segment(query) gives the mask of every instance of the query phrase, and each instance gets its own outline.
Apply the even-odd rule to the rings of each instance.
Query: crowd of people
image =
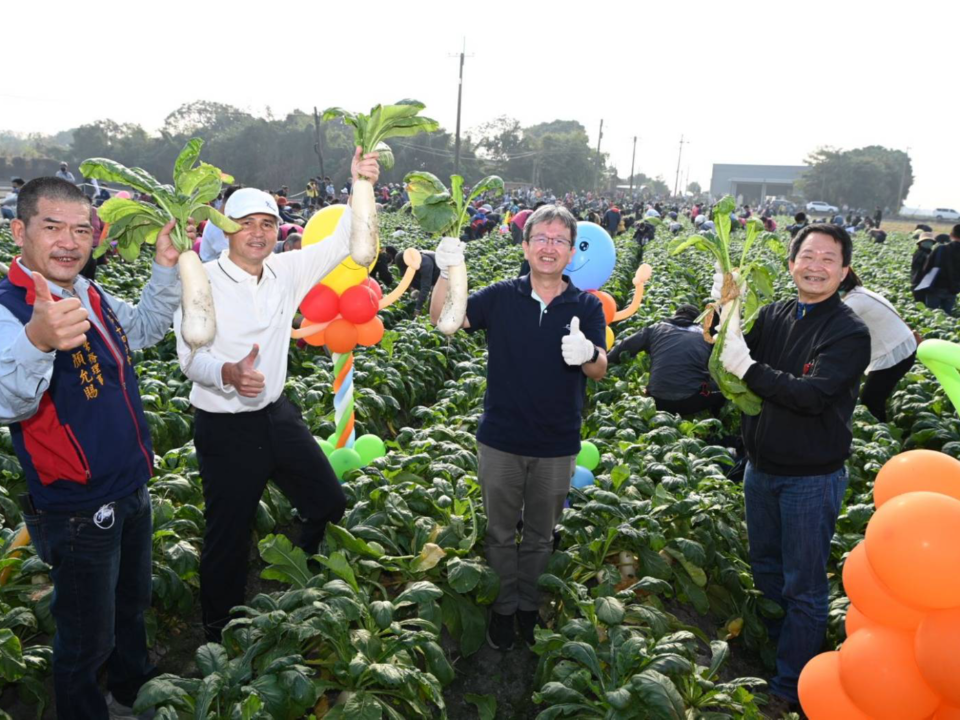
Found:
[[[151,521],[148,488],[153,454],[131,352],[158,342],[181,322],[179,278],[169,222],[157,238],[152,275],[135,306],[111,296],[85,275],[95,243],[107,237],[95,227],[95,206],[64,167],[61,174],[20,183],[11,231],[21,253],[0,286],[0,421],[11,425],[13,441],[30,489],[20,502],[38,554],[51,568],[56,633],[53,668],[59,718],[101,719],[130,709],[142,684],[156,673],[147,655],[144,615],[151,598]],[[484,553],[501,580],[488,625],[487,642],[498,651],[513,649],[517,635],[529,645],[542,622],[537,580],[546,567],[576,464],[587,379],[602,381],[611,365],[642,352],[651,356],[647,392],[659,409],[684,415],[719,413],[725,401],[709,374],[710,336],[697,322],[699,308],[685,304],[606,351],[604,313],[598,297],[579,289],[563,272],[577,252],[578,221],[591,219],[615,234],[631,231],[642,250],[662,223],[672,234],[691,224],[703,233],[713,230],[709,203],[680,203],[521,189],[503,198],[480,198],[463,239],[449,238],[425,253],[418,274],[416,310],[426,307],[436,324],[448,292],[448,272],[464,262],[464,243],[501,231],[523,248],[525,271],[470,294],[462,328],[471,334],[483,329],[488,350],[486,396],[477,435],[478,475],[487,522]],[[778,658],[770,689],[786,703],[796,703],[799,672],[823,644],[827,621],[829,548],[846,486],[853,409],[859,398],[879,420],[886,420],[886,401],[916,358],[917,338],[886,298],[864,287],[853,269],[852,217],[812,223],[800,212],[790,228],[789,269],[797,294],[762,308],[749,334],[729,333],[719,361],[765,402],[760,416],[742,416],[740,442],[750,559],[756,586],[785,611],[768,625]],[[343,517],[345,494],[297,409],[283,394],[294,314],[308,290],[349,255],[350,187],[359,176],[378,179],[377,154],[362,156],[358,147],[343,196],[325,179],[312,179],[305,197],[308,211],[346,201],[342,218],[329,239],[301,250],[303,221],[285,186],[273,193],[253,188],[227,188],[217,206],[241,228],[226,234],[211,225],[192,228],[213,292],[218,331],[212,345],[193,351],[178,339],[179,364],[189,382],[206,523],[200,570],[203,627],[209,641],[218,641],[232,607],[243,604],[251,524],[268,478],[272,478],[295,505],[301,521],[300,548],[316,553],[327,524]],[[951,312],[960,279],[960,225],[944,240],[919,227],[910,286],[928,306]],[[392,284],[391,266],[403,267],[402,254],[386,245],[372,274],[384,284]],[[405,203],[403,189],[386,185],[376,189],[385,203]],[[730,220],[741,229],[754,213],[744,206]],[[772,206],[756,212],[768,228],[775,228]],[[98,690],[97,672],[107,667],[107,697]],[[719,301],[724,277],[718,273],[710,294]]]

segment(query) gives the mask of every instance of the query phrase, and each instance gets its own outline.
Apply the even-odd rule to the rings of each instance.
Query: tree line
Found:
[[[139,166],[167,182],[176,157],[188,138],[199,137],[205,140],[204,157],[248,186],[275,189],[286,183],[294,194],[302,190],[310,177],[330,176],[336,184],[347,179],[353,147],[352,130],[339,119],[315,125],[313,113],[296,110],[281,118],[256,116],[230,105],[203,100],[182,105],[167,116],[159,132],[153,135],[137,124],[101,120],[53,135],[0,133],[0,178],[29,177],[55,172],[60,161],[67,161],[74,170],[86,158],[106,157],[130,166]],[[504,180],[548,188],[558,192],[596,190],[609,193],[619,185],[630,185],[630,177],[622,178],[607,156],[591,148],[585,126],[574,120],[556,120],[525,127],[515,119],[503,116],[479,126],[462,137],[459,170],[469,184],[489,174],[499,174]],[[905,152],[874,146],[850,150],[818,149],[805,160],[810,167],[797,187],[798,196],[864,208],[876,205],[896,210],[914,181],[910,159]],[[445,178],[454,172],[455,136],[443,129],[436,132],[391,141],[396,161],[394,169],[380,173],[383,183],[400,182],[409,171],[426,170]],[[651,178],[640,172],[633,177],[633,187],[658,196],[668,196],[671,190],[661,177]],[[698,193],[700,186],[692,182],[687,190]]]
[[[67,161],[74,170],[86,158],[107,157],[129,166],[139,166],[166,182],[179,150],[191,136],[205,139],[204,158],[229,172],[244,185],[275,189],[285,184],[298,193],[310,177],[328,176],[341,184],[348,175],[353,146],[352,130],[340,120],[321,122],[318,134],[313,112],[293,111],[283,118],[258,117],[230,105],[206,101],[187,103],[168,115],[158,133],[151,134],[138,124],[101,120],[50,136],[0,133],[0,178],[15,175],[30,177],[55,170],[59,161]],[[558,120],[523,128],[518,121],[504,117],[485,124],[462,138],[459,169],[468,184],[490,174],[497,174],[507,181],[530,184],[560,192],[601,189],[605,192],[630,180],[618,178],[616,168],[610,167],[608,155],[591,149],[586,129],[578,121]],[[396,161],[394,169],[380,173],[382,182],[401,182],[407,172],[424,169],[444,178],[455,172],[455,136],[443,129],[390,142]],[[634,187],[647,186],[657,195],[669,191],[663,180],[636,173]]]

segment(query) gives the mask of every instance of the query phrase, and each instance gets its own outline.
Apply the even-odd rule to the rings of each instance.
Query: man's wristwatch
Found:
[[[596,362],[599,356],[600,352],[600,348],[594,345],[594,351],[592,356],[590,360],[583,364],[591,364]]]

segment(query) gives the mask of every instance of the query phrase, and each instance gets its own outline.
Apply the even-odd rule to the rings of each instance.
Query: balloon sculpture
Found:
[[[847,639],[839,650],[818,655],[805,666],[799,679],[799,697],[804,710],[811,720],[941,720],[960,719],[960,461],[934,450],[912,450],[897,455],[883,466],[874,483],[874,503],[877,509],[867,526],[864,540],[850,553],[843,567],[843,585],[851,603],[846,620]],[[956,408],[960,408],[960,345],[932,339],[921,343],[917,356],[935,373]]]
[[[576,253],[564,271],[573,281],[577,287],[594,295],[601,301],[607,326],[606,333],[607,350],[613,347],[615,337],[610,325],[633,315],[638,310],[644,294],[644,286],[653,273],[649,264],[641,264],[637,270],[633,280],[635,291],[630,304],[621,311],[617,311],[616,302],[610,294],[598,289],[610,279],[616,260],[616,250],[613,240],[604,228],[592,222],[580,221],[577,225]]]
[[[327,346],[332,353],[334,366],[334,405],[336,430],[329,439],[320,443],[339,479],[345,472],[368,465],[371,461],[386,454],[384,442],[374,434],[356,437],[355,426],[353,352],[356,346],[374,346],[383,338],[384,326],[377,313],[395,302],[409,286],[420,265],[420,252],[410,247],[404,254],[407,270],[397,288],[384,298],[378,283],[369,277],[369,268],[358,265],[349,257],[327,275],[309,292],[299,306],[304,319],[300,328],[292,331],[291,336],[314,346]],[[343,214],[345,205],[333,205],[314,213],[304,229],[302,247],[321,242],[333,232]]]

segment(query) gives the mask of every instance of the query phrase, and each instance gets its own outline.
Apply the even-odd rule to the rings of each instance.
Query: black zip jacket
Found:
[[[749,459],[758,470],[774,475],[799,476],[828,474],[840,469],[849,455],[852,437],[851,418],[857,400],[860,380],[869,363],[871,347],[869,331],[857,315],[836,295],[812,306],[801,319],[797,319],[797,300],[776,302],[763,308],[746,340],[755,361],[743,378],[748,387],[763,399],[762,412],[756,416],[742,415],[743,439]]]

